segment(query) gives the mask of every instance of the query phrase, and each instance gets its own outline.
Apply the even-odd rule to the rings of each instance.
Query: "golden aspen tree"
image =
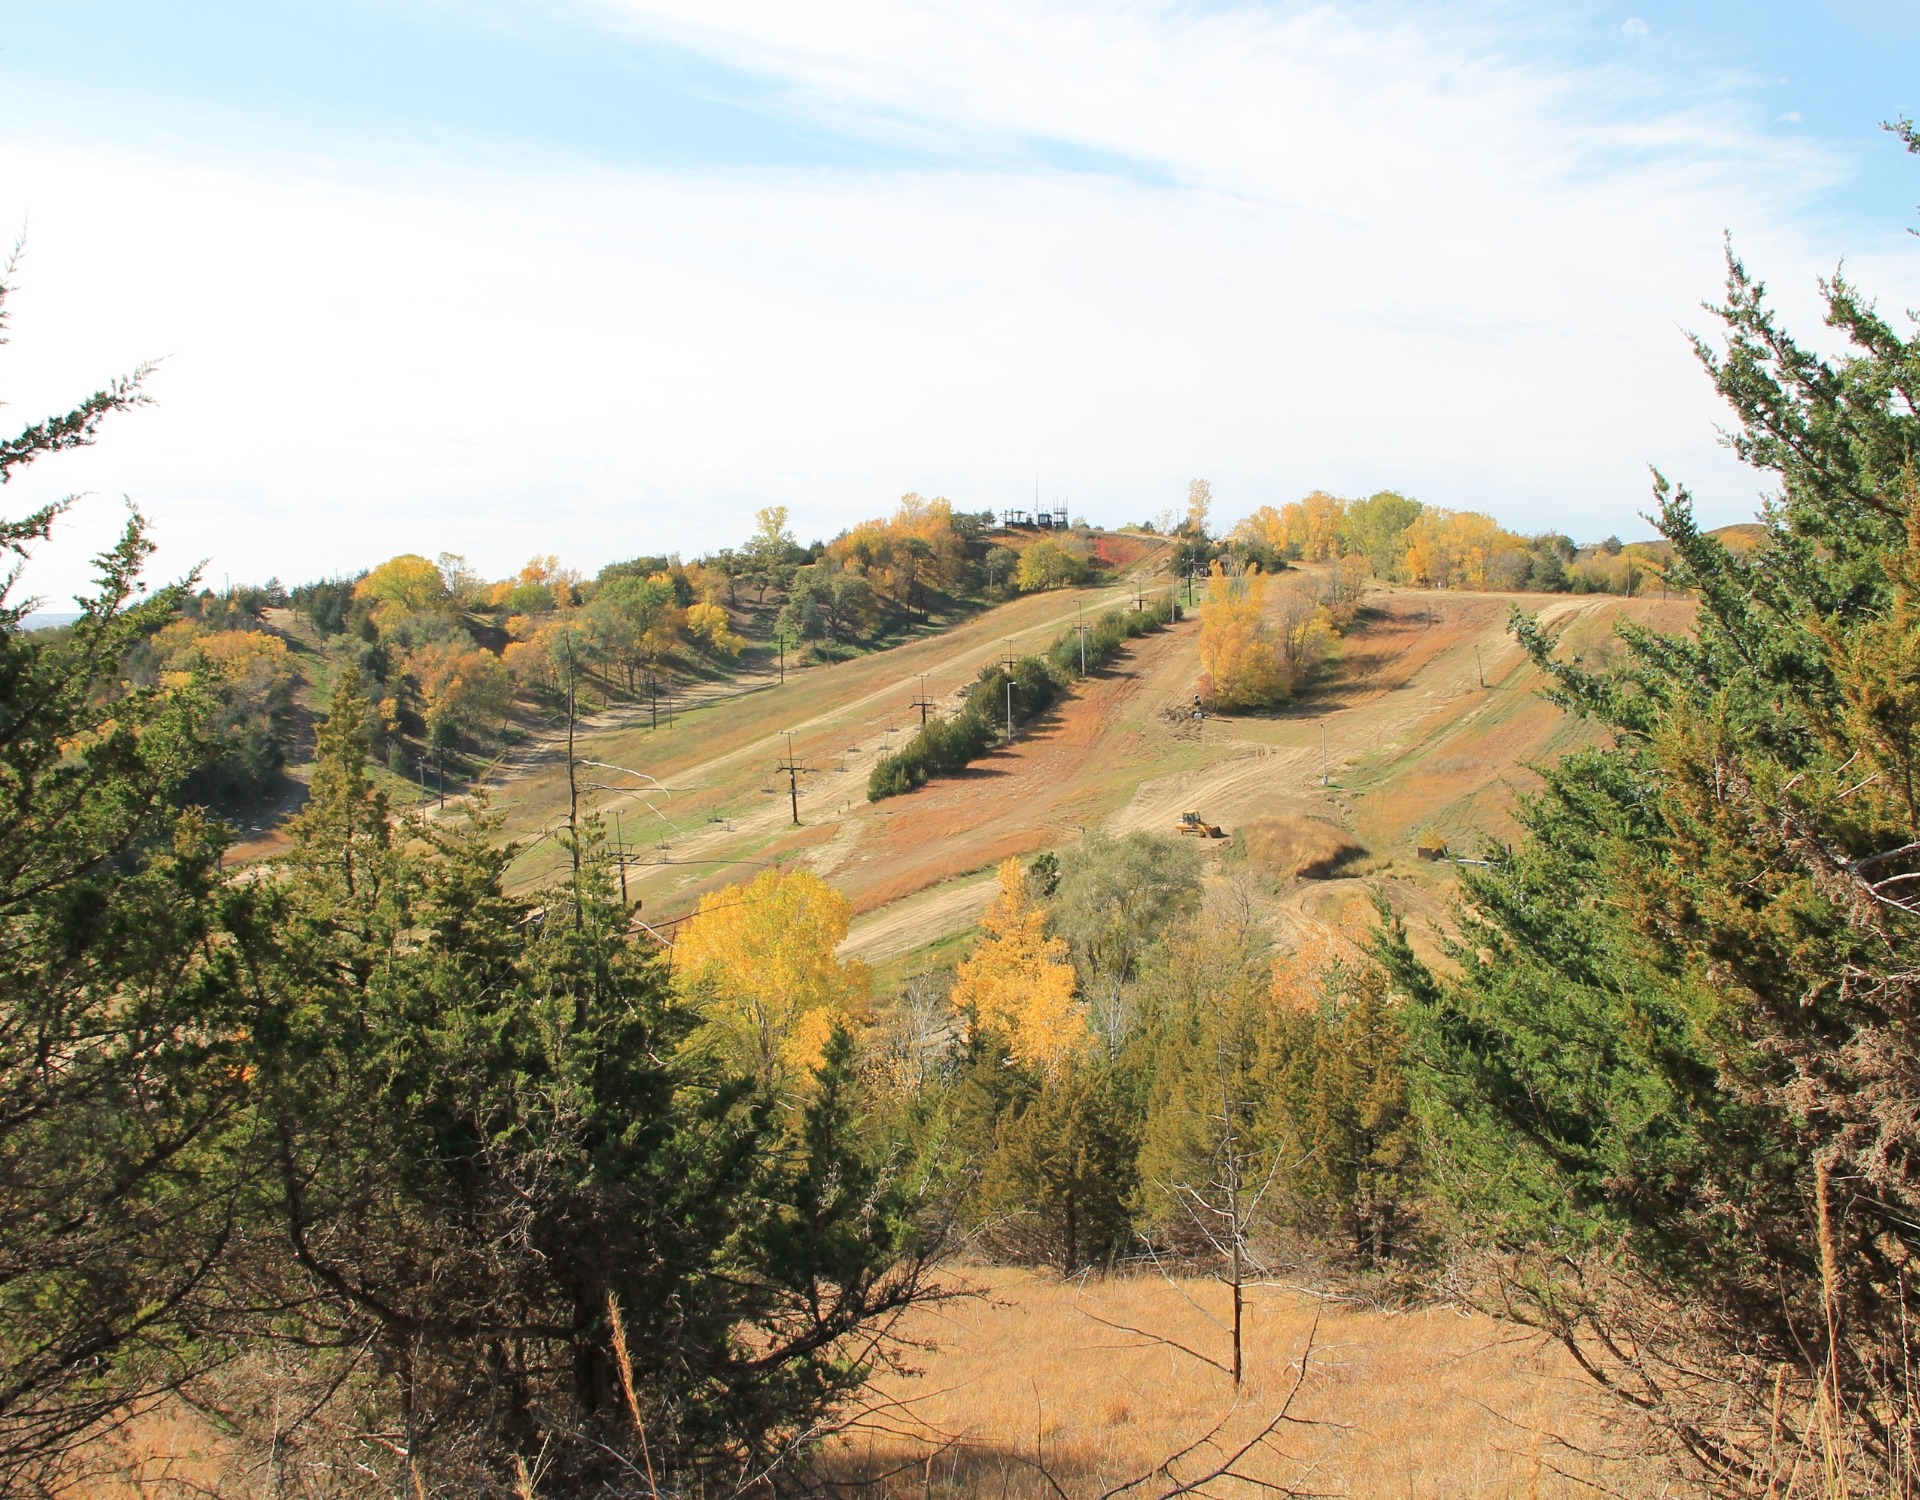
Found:
[[[1270,505],[1262,505],[1235,526],[1229,536],[1231,542],[1260,547],[1275,553],[1285,552],[1287,545],[1286,522],[1281,512]]]
[[[1452,512],[1447,515],[1443,532],[1443,542],[1449,553],[1458,586],[1476,590],[1487,588],[1490,565],[1509,537],[1492,517],[1476,512]]]
[[[1495,562],[1505,554],[1527,554],[1527,540],[1506,530],[1485,513],[1428,508],[1416,516],[1406,531],[1402,570],[1408,582],[1423,586],[1480,590],[1494,585]]]
[[[1444,542],[1445,513],[1429,509],[1424,511],[1407,527],[1401,565],[1406,581],[1420,587],[1447,587],[1451,582],[1451,559]]]
[[[434,563],[416,554],[401,554],[373,569],[355,585],[355,596],[372,602],[377,618],[383,622],[440,607],[448,598],[443,574]]]
[[[719,605],[709,602],[700,602],[688,607],[685,616],[686,628],[690,635],[704,638],[715,653],[727,657],[736,656],[746,643],[743,637],[732,631],[725,610]]]
[[[1212,568],[1202,620],[1199,647],[1202,665],[1211,680],[1211,699],[1221,706],[1251,707],[1276,701],[1287,693],[1280,650],[1263,610],[1269,581],[1256,567],[1237,577],[1230,577],[1217,561]]]
[[[1286,505],[1280,513],[1286,546],[1304,561],[1324,561],[1339,555],[1341,534],[1347,510],[1347,501],[1323,491],[1315,490],[1301,500]]]
[[[810,872],[768,869],[743,885],[729,885],[702,898],[695,916],[684,924],[674,947],[675,987],[683,996],[704,1008],[711,1038],[766,1082],[792,1083],[806,1079],[820,1066],[828,1040],[836,1026],[855,1027],[866,1020],[871,977],[864,962],[838,959],[835,952],[846,936],[853,911],[847,897]]]
[[[951,1001],[957,1010],[971,1015],[974,1025],[1003,1036],[1015,1061],[1052,1075],[1085,1044],[1090,1036],[1085,1007],[1074,997],[1075,976],[1065,940],[1045,934],[1046,914],[1017,858],[1009,858],[999,869],[999,891],[981,920],[986,937],[959,967]]]

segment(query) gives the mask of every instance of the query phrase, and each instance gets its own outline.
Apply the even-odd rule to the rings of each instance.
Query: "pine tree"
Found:
[[[1516,628],[1565,707],[1602,725],[1610,742],[1560,761],[1523,814],[1525,841],[1485,871],[1471,873],[1457,979],[1432,974],[1393,933],[1386,949],[1413,1009],[1420,1111],[1443,1149],[1461,1226],[1494,1251],[1501,1303],[1549,1328],[1607,1385],[1666,1424],[1682,1453],[1727,1492],[1782,1494],[1812,1444],[1851,1483],[1904,1494],[1914,1473],[1916,1314],[1910,1264],[1920,1245],[1920,1077],[1912,1041],[1920,981],[1920,820],[1915,803],[1920,424],[1920,343],[1902,340],[1844,280],[1825,285],[1829,320],[1853,345],[1836,363],[1812,355],[1779,327],[1758,284],[1730,259],[1724,351],[1698,346],[1717,387],[1738,414],[1734,450],[1781,482],[1761,549],[1744,561],[1697,530],[1686,495],[1658,484],[1659,525],[1677,554],[1672,577],[1700,596],[1694,637],[1626,630],[1624,664],[1600,676],[1556,660],[1551,636],[1522,618]]]
[[[258,1038],[254,1100],[270,1165],[244,1265],[248,1345],[285,1348],[297,1391],[343,1389],[342,1421],[270,1435],[275,1453],[293,1446],[313,1473],[370,1463],[358,1434],[373,1422],[400,1433],[382,1481],[401,1487],[494,1483],[542,1454],[553,1493],[585,1490],[653,1464],[664,1482],[732,1484],[768,1463],[866,1377],[844,1342],[930,1293],[926,1272],[934,1246],[909,1184],[861,1141],[850,1040],[840,1027],[825,1040],[812,1091],[796,1111],[751,1071],[691,1042],[703,1016],[672,991],[663,962],[630,940],[595,825],[582,825],[582,875],[536,904],[501,890],[513,854],[483,806],[467,821],[397,823],[364,774],[366,704],[348,677],[336,692],[309,808],[298,821],[284,879],[272,886],[274,946],[263,978],[281,1002],[273,1031]],[[248,1433],[272,1416],[260,1383],[210,1385],[195,1397]]]
[[[1134,1190],[1137,1129],[1109,1064],[1085,1058],[1056,1066],[999,1115],[974,1201],[975,1218],[994,1224],[994,1240],[1055,1264],[1067,1275],[1125,1252],[1133,1240],[1129,1202]]]
[[[223,1353],[208,1331],[222,1316],[217,1275],[233,1242],[235,1206],[245,1192],[239,1140],[248,1087],[239,1045],[256,1021],[244,980],[254,894],[221,881],[222,828],[179,802],[183,785],[214,758],[205,733],[212,702],[204,675],[143,689],[127,686],[125,661],[173,619],[183,587],[144,595],[139,573],[151,550],[138,514],[97,562],[98,582],[77,623],[60,633],[23,632],[18,565],[0,581],[0,1492],[52,1492],[71,1479],[76,1448],[103,1424],[177,1386]],[[92,443],[104,419],[141,402],[141,371],[0,443],[0,484],[49,454]],[[18,561],[51,533],[64,505],[0,523],[0,548]],[[0,328],[4,328],[10,267],[0,278]]]

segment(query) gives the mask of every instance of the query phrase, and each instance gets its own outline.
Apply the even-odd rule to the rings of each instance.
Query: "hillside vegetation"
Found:
[[[1461,1480],[1505,1492],[1697,1493],[1788,1500],[1915,1492],[1920,1079],[1913,1062],[1920,868],[1919,356],[1842,280],[1824,290],[1851,352],[1830,363],[1799,348],[1731,260],[1721,349],[1699,346],[1745,457],[1780,483],[1759,535],[1703,536],[1685,494],[1657,481],[1662,549],[1576,548],[1385,493],[1350,503],[1321,493],[1217,536],[1204,480],[1150,531],[1002,527],[911,495],[889,516],[802,550],[770,507],[749,545],[694,562],[642,557],[584,580],[547,558],[503,581],[409,554],[350,579],[226,594],[144,584],[146,522],[133,515],[75,623],[38,633],[0,596],[0,1492],[45,1495],[117,1484],[218,1494],[567,1496],[1001,1493],[1182,1495]],[[0,478],[76,445],[141,398],[138,373],[0,447]],[[0,525],[0,546],[22,557],[59,522],[59,505]],[[1478,1447],[1441,1466],[1419,1422]],[[1475,1384],[1436,1391],[1417,1366],[1438,1358]],[[1359,1390],[1322,1335],[1389,1383]],[[304,752],[304,798],[274,780]],[[1555,1383],[1577,1370],[1599,1408]]]

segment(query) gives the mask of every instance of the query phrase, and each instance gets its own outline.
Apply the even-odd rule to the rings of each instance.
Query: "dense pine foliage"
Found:
[[[1659,485],[1659,523],[1701,608],[1692,637],[1626,632],[1624,664],[1598,675],[1556,659],[1552,637],[1522,617],[1515,626],[1566,707],[1605,728],[1608,742],[1548,769],[1518,849],[1470,877],[1457,976],[1435,974],[1390,940],[1395,975],[1413,998],[1420,1113],[1445,1158],[1459,1233],[1488,1252],[1498,1305],[1559,1335],[1598,1378],[1661,1420],[1704,1476],[1729,1493],[1796,1493],[1794,1472],[1840,1474],[1879,1493],[1908,1493],[1914,1481],[1915,1252],[1920,1249],[1920,1084],[1914,1042],[1920,945],[1920,562],[1920,343],[1905,340],[1844,280],[1825,286],[1829,323],[1849,341],[1845,358],[1817,358],[1781,328],[1745,267],[1731,261],[1723,347],[1698,346],[1718,389],[1737,413],[1734,450],[1779,481],[1760,550],[1742,559],[1696,530],[1686,494]]]

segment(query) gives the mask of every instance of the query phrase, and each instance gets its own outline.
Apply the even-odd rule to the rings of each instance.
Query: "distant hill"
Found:
[[[1758,522],[1733,523],[1713,529],[1704,534],[1720,541],[1729,551],[1737,555],[1745,555],[1756,549],[1766,538],[1766,528]],[[1671,554],[1672,544],[1663,537],[1651,540],[1627,544],[1627,552],[1664,562]]]
[[[1454,888],[1454,866],[1422,848],[1473,858],[1513,834],[1513,795],[1534,783],[1528,768],[1585,742],[1591,731],[1553,707],[1506,626],[1515,601],[1540,614],[1576,657],[1606,660],[1619,622],[1685,631],[1694,607],[1690,598],[1494,594],[1377,587],[1326,675],[1283,712],[1194,718],[1189,710],[1203,672],[1194,618],[1141,639],[1076,687],[1035,725],[964,772],[875,804],[865,798],[870,767],[914,731],[922,713],[955,714],[980,667],[1012,651],[1034,653],[1105,609],[1132,607],[1135,588],[1125,582],[1022,596],[889,649],[690,702],[668,728],[619,708],[583,727],[579,755],[633,772],[582,798],[624,855],[628,889],[663,932],[707,894],[768,865],[807,867],[847,893],[857,917],[846,950],[883,966],[882,985],[959,952],[991,893],[995,864],[1071,844],[1085,829],[1174,831],[1187,810],[1242,837],[1208,842],[1201,852],[1225,869],[1247,867],[1273,890],[1259,902],[1285,941],[1364,926],[1378,888],[1409,921],[1419,945],[1435,948]],[[564,740],[551,729],[516,749],[491,780],[492,806],[519,847],[511,883],[530,891],[559,878],[566,852],[545,834],[567,810]],[[1275,827],[1314,834],[1329,855],[1276,866],[1269,844]],[[1285,574],[1288,597],[1318,598],[1325,570],[1307,565]],[[789,756],[799,764],[797,809],[782,770]]]
[[[1750,552],[1762,542],[1766,535],[1766,527],[1756,522],[1730,524],[1707,533],[1718,539],[1731,551],[1738,553]]]

